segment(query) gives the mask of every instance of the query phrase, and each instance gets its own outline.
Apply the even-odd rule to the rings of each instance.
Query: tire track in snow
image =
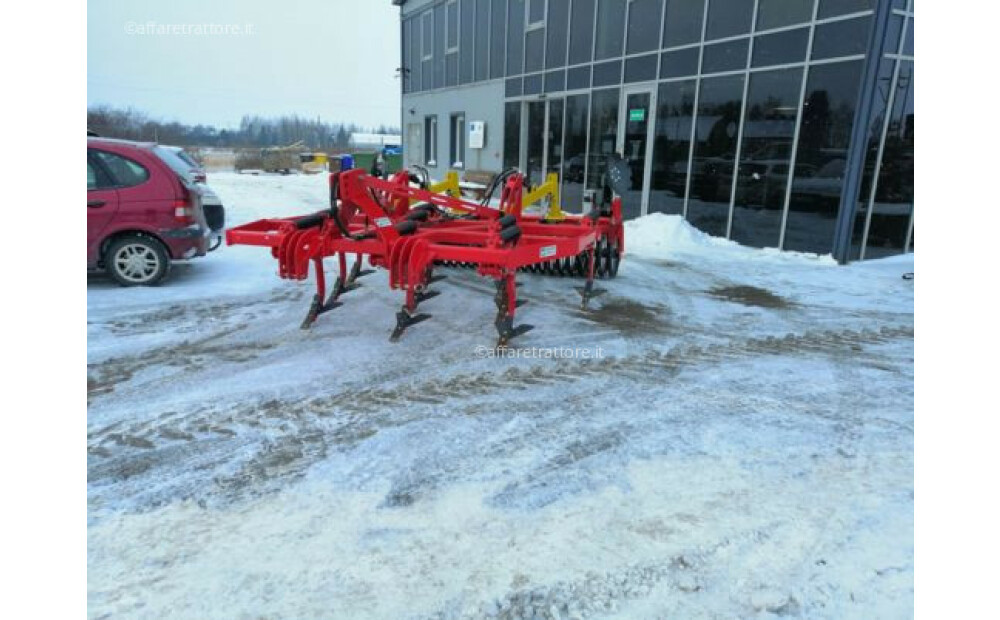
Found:
[[[349,450],[381,431],[440,416],[471,415],[491,409],[482,399],[500,393],[509,393],[521,411],[552,408],[552,403],[535,399],[533,391],[538,386],[581,384],[589,388],[610,383],[658,384],[686,370],[767,356],[805,355],[850,356],[852,364],[864,364],[864,348],[914,336],[912,326],[904,325],[878,329],[814,331],[777,337],[757,337],[705,345],[680,345],[664,351],[651,350],[622,357],[599,360],[562,360],[546,365],[510,366],[503,370],[458,374],[431,380],[405,381],[390,387],[370,387],[287,401],[273,400],[227,407],[203,407],[185,414],[169,411],[143,423],[114,425],[93,431],[88,438],[88,478],[91,483],[117,484],[177,462],[163,454],[178,454],[179,445],[203,446],[201,479],[210,487],[194,493],[220,496],[228,501],[278,488],[333,452]],[[439,481],[429,479],[403,483],[393,491],[403,505],[421,491],[409,487],[435,487]],[[608,437],[607,446],[579,447],[585,458],[588,450],[605,451],[615,448],[614,435]],[[167,483],[158,502],[179,493]],[[573,461],[573,447],[567,447],[565,457]],[[565,467],[555,457],[550,468]],[[571,394],[559,392],[561,403]],[[544,471],[536,474],[544,485]],[[192,476],[185,476],[189,487]]]

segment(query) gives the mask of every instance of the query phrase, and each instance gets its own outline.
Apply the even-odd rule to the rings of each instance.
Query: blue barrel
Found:
[[[340,170],[343,171],[349,170],[354,168],[354,159],[352,155],[346,154],[340,156]]]

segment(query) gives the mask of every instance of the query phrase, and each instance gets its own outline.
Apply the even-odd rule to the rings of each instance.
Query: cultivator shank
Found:
[[[340,297],[360,286],[357,279],[373,271],[364,268],[365,258],[370,266],[387,270],[390,288],[403,290],[405,298],[390,339],[397,340],[408,327],[431,317],[417,311],[418,305],[439,294],[428,287],[443,277],[433,272],[438,266],[467,266],[496,281],[497,329],[499,347],[532,328],[514,323],[518,302],[515,278],[518,271],[586,278],[582,293],[584,306],[598,291],[592,287],[594,278],[615,277],[624,245],[620,198],[616,198],[604,209],[580,216],[562,214],[552,220],[552,208],[545,214],[523,213],[523,176],[514,169],[499,175],[480,202],[437,191],[421,178],[404,170],[385,180],[367,175],[362,169],[330,174],[330,209],[300,217],[260,220],[227,230],[227,243],[270,247],[282,278],[300,280],[308,278],[310,263],[315,274],[317,291],[301,327],[309,328],[319,315],[341,306]],[[323,259],[336,256],[339,270],[328,294]],[[499,190],[499,204],[493,204],[492,197]],[[354,262],[349,270],[347,263],[351,254]]]

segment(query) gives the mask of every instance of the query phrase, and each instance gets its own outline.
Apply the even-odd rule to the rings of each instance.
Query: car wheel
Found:
[[[153,238],[137,235],[130,235],[113,241],[107,249],[104,260],[105,267],[113,279],[122,286],[151,286],[160,283],[169,270],[170,264],[169,256],[161,243]]]

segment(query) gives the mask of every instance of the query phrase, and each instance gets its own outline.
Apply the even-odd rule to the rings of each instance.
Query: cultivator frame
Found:
[[[419,304],[439,294],[428,287],[445,276],[433,274],[437,266],[467,266],[496,281],[496,292],[498,347],[506,346],[511,339],[533,328],[529,325],[513,325],[519,301],[515,277],[518,270],[583,277],[582,306],[602,291],[594,288],[594,277],[614,277],[625,246],[620,197],[582,216],[564,214],[557,220],[524,212],[524,177],[518,170],[507,170],[496,178],[482,201],[474,202],[451,194],[451,183],[434,187],[404,169],[387,179],[374,178],[361,169],[330,173],[330,208],[307,216],[258,220],[226,231],[227,245],[267,246],[278,261],[279,277],[304,281],[312,263],[318,289],[301,327],[309,328],[320,315],[341,305],[340,296],[358,286],[357,279],[373,271],[362,268],[365,256],[370,266],[388,270],[390,288],[404,290],[405,298],[390,339],[396,341],[408,327],[431,317],[416,311]],[[339,271],[329,295],[323,265],[326,257],[337,257]],[[490,202],[497,189],[501,191],[497,207]],[[347,268],[347,255],[356,256],[351,270]]]

